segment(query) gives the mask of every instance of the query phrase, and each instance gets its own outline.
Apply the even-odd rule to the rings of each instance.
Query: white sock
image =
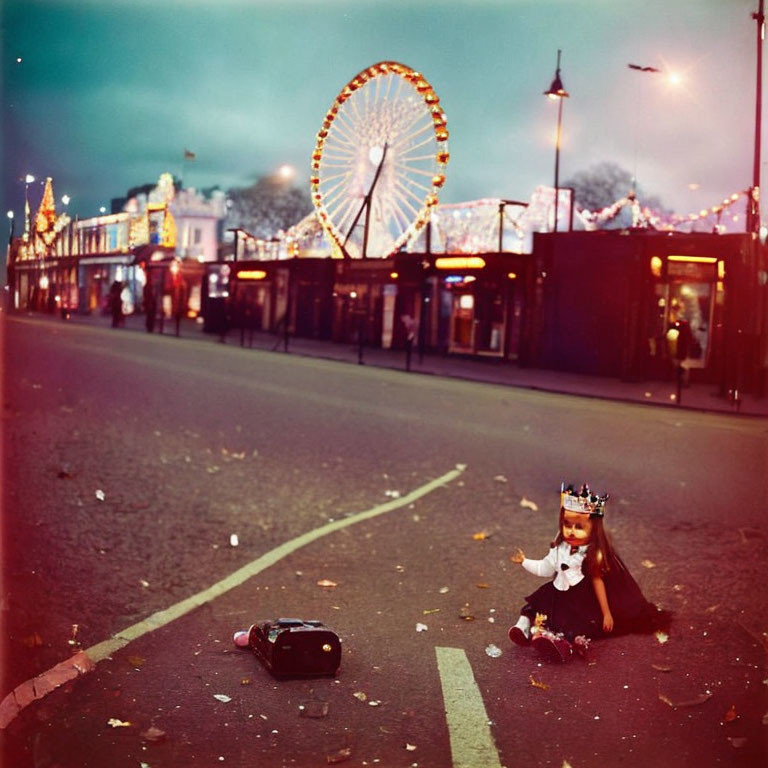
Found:
[[[531,622],[529,618],[521,614],[515,626],[521,630],[527,638],[530,637],[530,632]]]

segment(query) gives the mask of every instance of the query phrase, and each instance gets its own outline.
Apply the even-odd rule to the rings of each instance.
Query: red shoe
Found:
[[[537,652],[545,659],[552,662],[564,663],[571,657],[572,649],[571,644],[563,638],[558,637],[549,632],[542,632],[536,634],[532,641],[532,645]]]
[[[510,627],[508,634],[511,642],[520,646],[526,646],[530,645],[531,641],[530,639],[521,628],[517,626]]]

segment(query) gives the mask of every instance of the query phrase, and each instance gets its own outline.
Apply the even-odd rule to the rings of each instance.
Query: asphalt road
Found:
[[[764,421],[590,400],[256,351],[204,342],[59,323],[47,318],[5,317],[2,408],[3,450],[3,683],[0,697],[46,670],[206,588],[298,535],[401,497],[460,466],[459,476],[415,501],[315,540],[213,600],[125,645],[87,673],[29,704],[0,733],[8,768],[100,768],[108,766],[322,766],[333,756],[352,766],[488,766],[480,752],[452,753],[437,648],[462,649],[480,693],[500,766],[755,766],[768,764],[766,525],[768,430]],[[668,642],[649,636],[618,637],[594,643],[590,659],[555,667],[508,643],[506,629],[538,580],[507,560],[514,546],[542,558],[554,533],[560,480],[586,481],[613,494],[606,521],[615,543],[649,598],[676,612]],[[321,619],[344,638],[342,665],[336,679],[274,681],[251,654],[233,647],[232,631],[278,615]],[[300,717],[300,703],[327,701],[323,718]],[[485,653],[491,643],[503,651],[497,658]]]

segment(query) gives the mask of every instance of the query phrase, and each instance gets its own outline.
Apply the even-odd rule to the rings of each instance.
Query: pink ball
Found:
[[[249,632],[246,630],[242,630],[234,633],[233,639],[234,643],[237,647],[248,647],[248,640]]]

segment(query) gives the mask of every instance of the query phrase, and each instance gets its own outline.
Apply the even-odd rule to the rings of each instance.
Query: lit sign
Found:
[[[481,257],[473,256],[468,257],[440,257],[435,260],[435,267],[438,269],[481,269],[485,267],[485,261]]]
[[[677,262],[698,263],[713,264],[717,262],[717,257],[696,256],[668,255],[667,260]]]
[[[507,275],[508,279],[513,280],[517,278],[517,274],[514,272],[509,272]]]
[[[236,278],[240,280],[262,280],[267,277],[267,273],[262,270],[239,270],[236,274]]]

